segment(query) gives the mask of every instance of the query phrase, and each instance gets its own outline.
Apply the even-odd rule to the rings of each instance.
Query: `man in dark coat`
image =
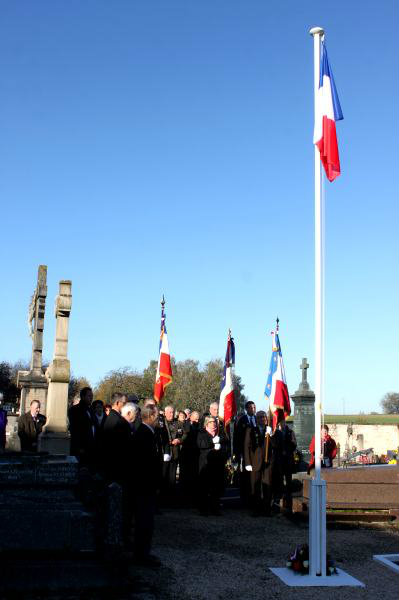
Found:
[[[197,491],[198,470],[199,450],[197,444],[197,437],[200,430],[199,427],[199,415],[198,411],[192,411],[189,418],[185,423],[184,433],[182,439],[182,447],[180,455],[180,473],[179,477],[181,482],[184,487],[184,491],[189,499],[193,500]]]
[[[175,495],[176,475],[184,431],[183,424],[174,418],[174,410],[172,406],[166,406],[164,410],[165,415],[163,433],[163,451],[164,455],[163,474],[163,495],[170,498]]]
[[[197,445],[199,449],[199,502],[200,514],[206,516],[210,513],[216,515],[220,515],[220,499],[223,493],[225,485],[225,466],[227,458],[225,438],[218,435],[216,419],[210,416],[205,418],[204,425],[205,429],[199,432],[197,438]]]
[[[71,407],[68,414],[69,420],[69,429],[71,436],[71,443],[70,454],[77,458],[81,466],[91,466],[93,461],[93,455],[95,447],[95,426],[92,415],[91,406],[93,399],[93,393],[91,387],[84,387],[80,392],[80,399],[79,403]]]
[[[126,461],[128,460],[127,453],[131,439],[131,429],[127,420],[122,417],[122,410],[126,403],[126,397],[120,393],[116,392],[112,394],[111,400],[112,408],[104,423],[102,438],[102,449],[103,465],[106,478],[109,482],[115,482],[121,484],[125,481],[127,468]]]
[[[158,500],[161,492],[163,479],[163,471],[164,459],[163,450],[165,442],[165,439],[167,435],[164,426],[164,420],[160,413],[158,409],[158,417],[154,429],[157,448],[157,452],[158,460],[156,476],[157,478],[157,496]],[[148,398],[144,400],[143,406],[146,407],[157,407],[157,406],[153,398]],[[138,425],[138,427],[141,423],[141,414]],[[157,511],[160,512],[158,507]]]
[[[38,437],[42,430],[46,422],[46,417],[40,413],[40,401],[33,400],[30,405],[30,410],[20,417],[18,421],[18,435],[20,439],[21,447],[21,451],[37,452],[37,447]]]
[[[132,465],[132,472],[135,484],[134,489],[135,535],[134,545],[135,549],[135,561],[146,566],[157,567],[161,564],[158,559],[150,554],[154,527],[154,517],[156,505],[157,477],[157,471],[160,459],[160,448],[156,441],[155,430],[158,419],[158,408],[152,404],[141,409],[141,423],[133,438]]]
[[[271,469],[272,447],[270,441],[270,437],[272,433],[272,429],[268,426],[266,413],[263,411],[257,411],[256,416],[257,426],[246,428],[244,444],[244,463],[246,472],[250,474],[251,492],[251,503],[254,515],[264,514],[268,517],[271,512],[272,484]]]
[[[256,407],[254,402],[248,401],[245,405],[245,413],[239,417],[234,428],[233,446],[233,450],[236,462],[239,464],[240,472],[239,482],[240,488],[240,495],[241,501],[244,506],[248,505],[251,493],[251,487],[249,474],[244,467],[244,442],[247,429],[256,427]]]
[[[272,436],[271,441],[273,449],[272,458],[272,476],[273,498],[273,509],[278,512],[281,498],[283,497],[284,507],[288,513],[292,513],[292,475],[295,469],[294,451],[295,451],[297,444],[294,432],[288,426],[284,418],[278,424]]]

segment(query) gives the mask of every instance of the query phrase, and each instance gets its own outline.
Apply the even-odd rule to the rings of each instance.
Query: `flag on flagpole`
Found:
[[[290,402],[286,380],[284,367],[281,349],[278,332],[278,324],[275,332],[272,332],[272,353],[265,391],[265,397],[268,402],[268,406],[273,416],[273,428],[274,430],[282,415],[285,417],[291,414]]]
[[[163,297],[161,304],[162,308],[161,315],[161,327],[159,351],[159,356],[156,377],[154,388],[154,399],[156,403],[160,403],[164,395],[166,387],[172,382],[172,371],[168,340],[165,320],[166,316],[164,311],[165,301]]]
[[[314,135],[313,142],[318,147],[320,154],[320,158],[325,170],[327,178],[332,181],[341,174],[335,122],[343,119],[343,115],[340,104],[331,68],[329,64],[325,43],[323,41],[321,45],[320,72],[319,86],[316,94]]]
[[[235,415],[237,411],[234,392],[233,369],[235,362],[235,347],[233,338],[231,336],[231,332],[229,329],[227,344],[227,348],[224,367],[223,376],[221,384],[221,389],[219,407],[219,418],[223,420],[226,428]]]

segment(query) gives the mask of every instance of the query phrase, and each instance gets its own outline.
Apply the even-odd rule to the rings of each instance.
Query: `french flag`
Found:
[[[265,396],[268,403],[268,407],[273,416],[273,429],[275,429],[282,416],[286,417],[291,414],[290,402],[286,380],[284,367],[279,337],[277,328],[276,332],[272,332],[272,354],[265,391]]]
[[[233,369],[235,362],[235,347],[233,337],[232,339],[230,330],[228,334],[227,348],[224,367],[219,406],[219,418],[223,420],[226,428],[237,412],[234,390]]]
[[[160,403],[164,395],[166,387],[172,382],[172,370],[167,333],[165,321],[166,317],[164,310],[164,299],[162,305],[161,324],[161,328],[159,352],[159,356],[155,383],[154,388],[154,399],[156,403]]]
[[[320,154],[320,158],[325,170],[327,178],[331,182],[341,174],[335,122],[343,119],[343,115],[334,81],[333,75],[329,64],[326,47],[323,41],[321,47],[319,88],[316,95],[315,104],[315,109],[314,144],[318,147]]]

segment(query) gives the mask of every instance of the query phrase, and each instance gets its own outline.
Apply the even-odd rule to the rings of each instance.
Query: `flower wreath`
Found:
[[[289,556],[286,563],[286,567],[291,569],[296,572],[303,574],[309,574],[309,548],[307,544],[303,545],[297,545],[293,554]],[[335,566],[334,561],[327,555],[326,573],[329,575],[337,574],[337,570]]]

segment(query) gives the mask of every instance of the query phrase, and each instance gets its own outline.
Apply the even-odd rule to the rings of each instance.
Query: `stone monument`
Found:
[[[28,319],[29,332],[32,339],[32,355],[30,369],[29,371],[18,371],[17,383],[21,390],[20,413],[21,415],[29,410],[30,404],[33,400],[39,401],[41,406],[41,413],[46,415],[46,404],[48,383],[43,370],[42,363],[43,336],[46,298],[47,294],[47,265],[39,265],[38,272],[37,285],[31,300],[29,308]]]
[[[302,380],[297,391],[291,397],[295,404],[294,419],[294,431],[296,436],[298,449],[302,452],[304,460],[308,462],[310,461],[309,445],[314,434],[315,420],[315,411],[314,407],[315,401],[315,394],[310,388],[307,378],[307,371],[309,364],[306,358],[303,358],[300,367],[302,371]]]
[[[70,362],[67,357],[69,320],[72,303],[71,286],[71,281],[61,280],[59,284],[59,293],[56,299],[55,307],[56,327],[56,333],[54,357],[46,372],[48,382],[47,413],[47,421],[39,440],[39,451],[46,451],[52,454],[69,454],[70,446],[70,439],[67,421],[68,399],[68,386],[70,379]]]

